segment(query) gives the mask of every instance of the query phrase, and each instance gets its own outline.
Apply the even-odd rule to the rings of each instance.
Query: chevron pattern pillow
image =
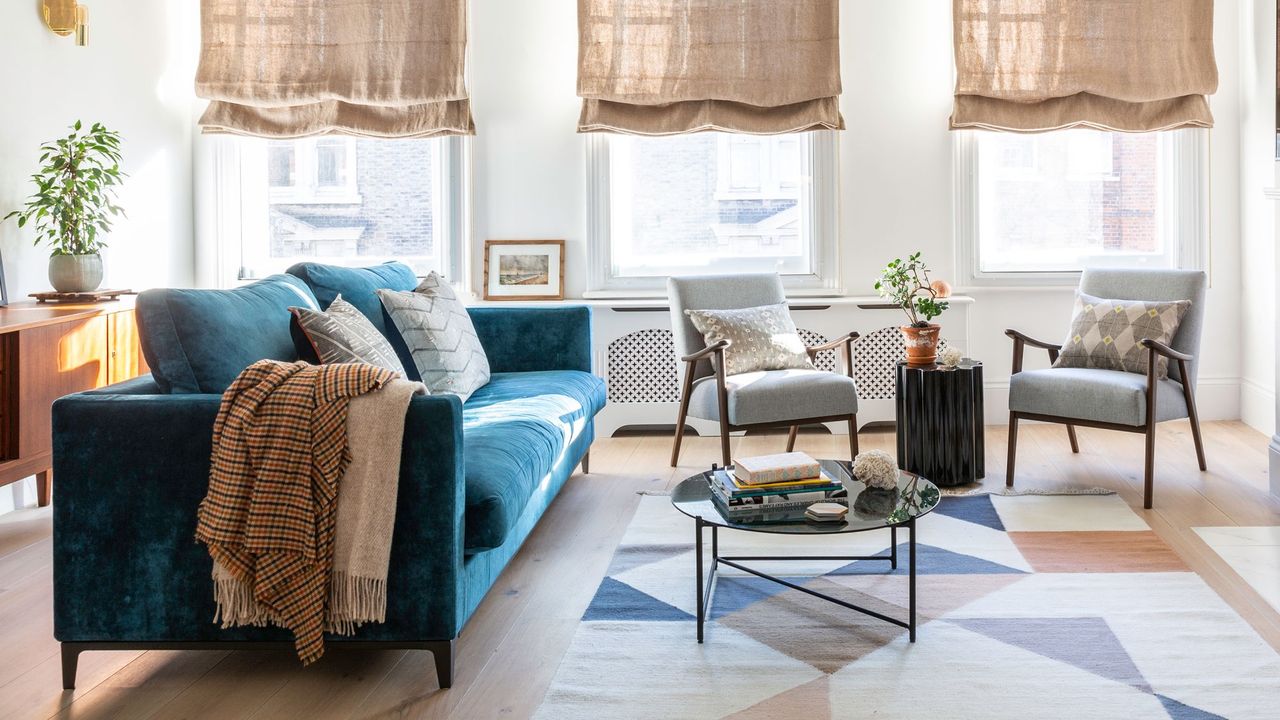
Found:
[[[488,383],[490,376],[490,366],[468,313],[447,282],[432,271],[412,292],[378,289],[377,293],[384,307],[402,336],[424,383],[433,394],[456,394],[465,402],[475,390]]]
[[[1139,301],[1104,299],[1077,292],[1071,328],[1053,367],[1089,368],[1115,370],[1143,374],[1147,372],[1150,351],[1139,343],[1144,339],[1150,339],[1169,345],[1190,305],[1190,300],[1172,301]],[[1159,379],[1167,379],[1167,357],[1157,356],[1156,374]]]
[[[347,302],[338,295],[325,312],[303,307],[290,307],[291,311],[322,364],[349,363],[366,363],[397,372],[401,377],[405,376],[405,369],[388,341],[356,307]]]

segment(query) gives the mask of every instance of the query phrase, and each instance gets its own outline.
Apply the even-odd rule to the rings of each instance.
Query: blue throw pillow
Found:
[[[290,332],[292,317],[288,307],[301,305],[319,309],[316,299],[305,283],[291,275],[273,275],[262,280],[231,290],[181,289],[146,290],[137,297],[136,312],[142,351],[157,384],[164,393],[222,393],[243,369],[261,359],[296,361],[298,357]]]

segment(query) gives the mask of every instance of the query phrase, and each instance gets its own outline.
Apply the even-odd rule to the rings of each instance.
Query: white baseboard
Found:
[[[1275,391],[1249,378],[1242,378],[1240,386],[1241,408],[1240,419],[1251,427],[1268,436],[1276,434],[1276,398]]]
[[[1200,419],[1204,421],[1217,420],[1233,420],[1241,418],[1241,382],[1239,378],[1231,377],[1209,377],[1201,376],[1197,384],[1196,404]],[[1006,424],[1008,420],[1009,381],[991,381],[985,383],[985,423],[990,424]],[[1270,406],[1274,412],[1274,403]]]

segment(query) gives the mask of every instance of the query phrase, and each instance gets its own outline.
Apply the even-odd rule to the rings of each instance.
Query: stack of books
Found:
[[[743,458],[736,461],[731,471],[716,469],[706,474],[713,498],[727,518],[738,520],[754,516],[801,515],[809,505],[819,502],[831,502],[848,505],[847,494],[840,480],[823,471],[819,463],[804,453],[788,453],[777,455]]]

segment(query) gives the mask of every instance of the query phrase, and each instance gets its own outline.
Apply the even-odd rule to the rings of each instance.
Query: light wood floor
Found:
[[[334,652],[304,671],[288,653],[204,652],[108,652],[83,654],[76,691],[60,691],[58,648],[52,637],[50,518],[47,510],[23,510],[0,518],[0,718],[189,718],[526,718],[536,709],[643,491],[660,491],[718,459],[715,438],[688,438],[681,468],[669,468],[670,437],[653,435],[599,440],[592,450],[592,475],[573,478],[471,620],[460,641],[455,685],[450,691],[437,690],[431,655],[421,652]],[[1204,426],[1210,472],[1198,473],[1186,423],[1165,423],[1159,434],[1155,510],[1141,510],[1142,436],[1080,429],[1081,455],[1072,455],[1062,426],[1025,425],[1019,440],[1018,487],[1099,486],[1115,490],[1272,645],[1280,650],[1280,616],[1190,530],[1195,526],[1280,525],[1280,501],[1266,494],[1266,438],[1235,421]],[[988,427],[987,484],[1000,485],[1005,473],[1005,427]],[[799,448],[821,457],[845,457],[847,438],[816,433],[800,435]],[[779,451],[786,440],[778,434],[734,439],[734,454]],[[861,447],[893,449],[893,434],[863,431]]]

